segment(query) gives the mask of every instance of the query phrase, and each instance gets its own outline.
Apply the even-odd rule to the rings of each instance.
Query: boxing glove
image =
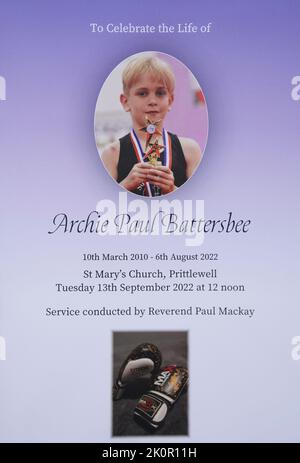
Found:
[[[142,395],[134,411],[134,417],[153,428],[158,428],[164,421],[170,408],[176,401],[188,382],[188,369],[174,365],[169,365],[164,368],[155,378],[151,388],[148,392]]]
[[[149,343],[144,343],[139,345],[131,352],[123,363],[121,367],[113,389],[113,399],[117,400],[121,398],[126,387],[136,381],[137,379],[147,377],[151,378],[159,369],[161,364],[161,353],[156,345]]]

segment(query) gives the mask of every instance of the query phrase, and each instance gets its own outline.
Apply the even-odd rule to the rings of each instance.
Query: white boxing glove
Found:
[[[144,343],[139,345],[131,352],[123,363],[121,367],[113,389],[113,399],[117,400],[121,398],[126,387],[140,378],[149,377],[149,378],[159,370],[162,358],[158,347],[150,343]]]

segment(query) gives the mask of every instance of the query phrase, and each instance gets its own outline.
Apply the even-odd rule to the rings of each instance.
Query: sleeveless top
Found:
[[[118,177],[116,182],[120,183],[129,173],[134,165],[138,162],[131,139],[130,133],[119,139],[120,143],[120,147],[119,160],[117,168]],[[187,180],[186,171],[186,162],[180,141],[176,135],[169,132],[168,133],[171,139],[172,153],[172,162],[171,167],[174,177],[174,182],[177,187],[180,187]],[[141,195],[144,195],[144,189],[142,184],[141,186],[131,192]]]

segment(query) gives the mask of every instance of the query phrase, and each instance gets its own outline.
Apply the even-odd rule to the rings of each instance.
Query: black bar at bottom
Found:
[[[246,453],[248,458],[252,456],[257,458],[258,452],[267,451],[269,455],[275,448],[277,457],[283,451],[286,458],[287,444],[281,447],[277,444],[261,443],[240,443],[236,444],[232,443],[224,444],[226,443],[170,443],[166,444],[149,442],[149,443],[55,443],[36,444],[32,443],[4,443],[0,444],[0,455],[4,453],[10,458],[21,456],[23,461],[27,456],[32,462],[36,456],[37,461],[51,460],[59,462],[61,457],[66,457],[66,461],[78,461],[95,463],[100,462],[122,461],[126,462],[130,461],[134,462],[145,461],[145,459],[159,461],[164,459],[168,461],[202,461],[207,452],[210,459],[221,452],[222,459],[226,456],[231,456],[237,454],[244,458]],[[292,447],[296,444],[288,444]]]

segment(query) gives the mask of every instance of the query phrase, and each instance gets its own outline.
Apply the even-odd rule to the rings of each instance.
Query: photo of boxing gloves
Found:
[[[180,332],[113,332],[113,414],[112,432],[113,436],[144,435],[188,435],[187,398],[188,381],[187,332]]]

